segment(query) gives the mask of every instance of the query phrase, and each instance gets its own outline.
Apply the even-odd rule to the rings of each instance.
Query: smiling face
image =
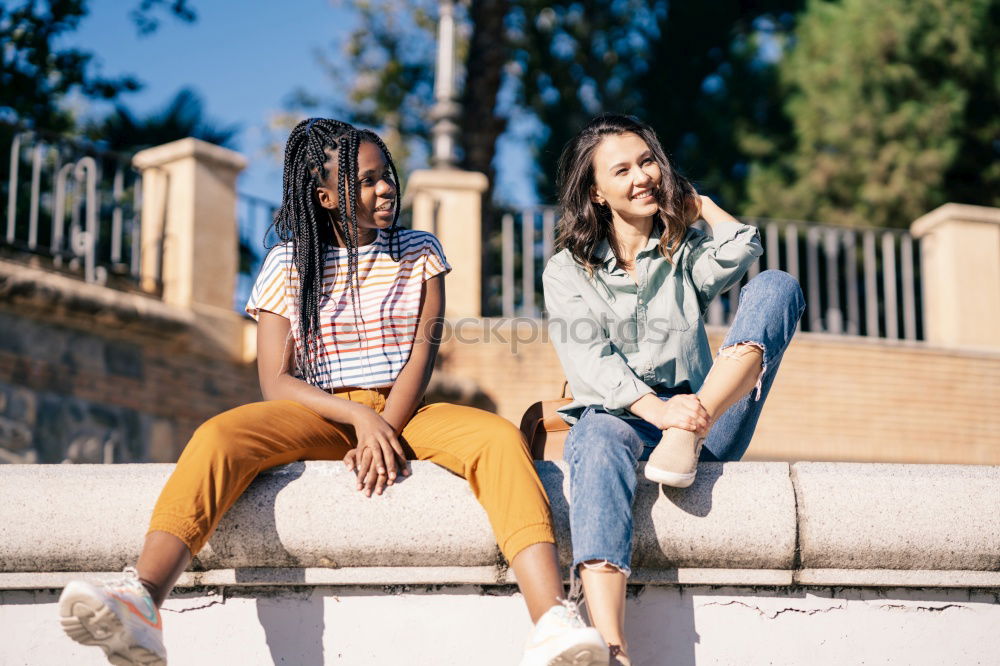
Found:
[[[367,244],[374,241],[377,229],[386,229],[392,226],[398,198],[391,170],[380,148],[370,141],[363,141],[358,148],[358,177],[356,187],[356,209],[359,231],[359,244]],[[317,197],[321,206],[337,214],[338,206],[338,182],[339,176],[336,153],[328,150],[329,160],[324,166],[328,174],[323,186],[316,189]]]
[[[608,205],[614,217],[632,223],[650,218],[657,213],[659,206],[654,192],[660,185],[662,177],[661,170],[646,142],[636,134],[629,132],[621,134],[611,134],[604,137],[594,151],[592,161],[594,180],[590,193],[591,201],[601,206]]]

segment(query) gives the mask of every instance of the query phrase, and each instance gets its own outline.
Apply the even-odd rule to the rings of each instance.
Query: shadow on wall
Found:
[[[306,587],[304,572],[299,561],[289,553],[282,543],[276,524],[275,510],[278,494],[305,472],[304,462],[296,462],[268,470],[254,481],[255,491],[251,494],[245,494],[223,518],[210,543],[211,552],[207,557],[236,563],[235,576],[238,583],[264,585],[272,581],[273,569],[260,569],[237,565],[258,561],[273,562],[283,567],[281,587],[261,588],[255,593],[257,613],[274,664],[294,664],[302,666],[322,666],[324,662],[324,598],[311,587]],[[253,524],[259,527],[251,540],[240,534],[240,524]],[[204,564],[197,560],[196,567],[201,568]],[[253,502],[246,501],[246,497],[253,497]],[[304,584],[297,588],[296,582]]]
[[[258,618],[265,632],[267,644],[274,664],[293,664],[299,666],[324,666],[323,638],[325,629],[324,620],[324,595],[314,588],[283,588],[272,596],[259,595],[256,602]]]
[[[641,663],[657,663],[657,659],[662,659],[664,636],[669,636],[670,663],[677,666],[694,666],[696,662],[696,645],[700,639],[695,623],[695,610],[692,596],[683,594],[682,587],[668,588],[669,603],[651,610],[643,597],[646,586],[635,585],[628,588],[626,625],[633,656]],[[636,540],[634,546],[635,552],[660,553],[656,524],[652,515],[654,502],[664,498],[692,517],[706,518],[712,510],[713,488],[724,473],[723,464],[711,465],[701,465],[696,483],[709,488],[708,492],[693,493],[683,489],[660,486],[656,495],[637,493],[637,500],[633,508]],[[659,561],[651,562],[633,560],[633,568],[648,567],[660,569],[673,567],[684,564]]]
[[[433,375],[425,395],[425,400],[427,404],[442,402],[478,408],[493,413],[497,413],[497,405],[473,380],[458,377],[436,370]]]

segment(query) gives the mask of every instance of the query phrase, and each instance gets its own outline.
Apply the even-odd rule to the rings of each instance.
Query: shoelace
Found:
[[[100,581],[104,586],[131,589],[138,593],[149,594],[141,582],[137,570],[132,566],[125,566],[122,571],[123,576],[112,579],[105,579]]]
[[[568,619],[571,624],[578,622],[582,624],[585,624],[579,610],[578,604],[569,599],[559,599],[560,604],[565,608],[568,615]]]

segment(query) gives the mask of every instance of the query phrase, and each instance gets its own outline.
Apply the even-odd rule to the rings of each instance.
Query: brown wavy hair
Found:
[[[661,181],[653,193],[659,209],[653,227],[660,232],[659,251],[669,262],[686,235],[687,229],[697,210],[696,193],[691,183],[677,172],[666,155],[658,138],[652,128],[633,116],[614,114],[602,114],[591,120],[564,148],[558,162],[557,182],[561,212],[556,241],[557,250],[568,249],[575,260],[591,274],[603,261],[594,255],[600,243],[606,238],[619,263],[623,264],[609,206],[592,202],[590,195],[595,184],[593,158],[596,148],[606,136],[633,133],[640,137],[648,146],[661,171]]]

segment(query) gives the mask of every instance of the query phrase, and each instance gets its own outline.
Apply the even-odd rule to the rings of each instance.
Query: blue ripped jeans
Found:
[[[568,434],[563,456],[569,464],[571,502],[570,511],[574,571],[581,562],[597,561],[612,564],[628,575],[630,571],[633,526],[632,505],[637,483],[637,462],[646,460],[663,433],[652,424],[635,417],[623,418],[610,414],[600,407],[588,407]],[[703,446],[700,461],[737,461],[747,449],[784,352],[791,340],[805,304],[800,286],[789,274],[774,270],[762,272],[741,290],[739,309],[721,349],[748,342],[759,344],[764,350],[764,365],[759,387],[730,408],[716,420]],[[667,400],[680,391],[657,393],[661,399]]]

